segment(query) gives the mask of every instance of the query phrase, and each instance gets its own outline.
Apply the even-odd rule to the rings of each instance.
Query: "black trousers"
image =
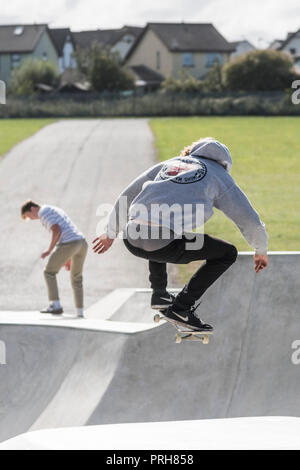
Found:
[[[234,246],[227,242],[210,236],[205,234],[204,236],[202,248],[190,250],[186,249],[186,244],[196,240],[197,234],[193,240],[182,238],[173,240],[170,244],[158,250],[149,252],[135,247],[125,238],[124,241],[126,247],[135,256],[149,260],[149,266],[150,274],[149,278],[152,289],[156,292],[165,292],[167,285],[167,263],[182,264],[186,264],[198,260],[207,260],[195,273],[176,298],[176,304],[180,307],[191,307],[217,279],[236,261],[237,255],[237,250]]]

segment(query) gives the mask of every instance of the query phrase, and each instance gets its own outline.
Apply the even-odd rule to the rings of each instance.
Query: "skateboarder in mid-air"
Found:
[[[63,210],[53,206],[47,205],[40,205],[32,201],[26,201],[21,208],[21,215],[23,219],[40,220],[42,224],[51,234],[51,241],[48,250],[42,253],[41,258],[44,259],[50,256],[44,271],[45,278],[48,289],[48,294],[50,305],[40,313],[61,315],[63,313],[63,309],[59,299],[58,289],[56,275],[64,265],[70,270],[71,280],[78,317],[84,317],[83,292],[83,281],[82,276],[83,268],[88,249],[88,245],[83,235]]]
[[[255,250],[254,259],[254,269],[257,274],[268,265],[267,247],[268,237],[264,225],[246,197],[230,175],[232,160],[228,147],[212,138],[204,138],[185,148],[179,156],[158,164],[146,171],[134,180],[119,196],[109,217],[105,232],[94,240],[94,252],[100,254],[108,250],[120,231],[124,231],[124,242],[128,250],[136,256],[149,260],[150,282],[153,292],[151,302],[152,308],[165,309],[164,316],[168,319],[195,330],[212,331],[212,326],[205,323],[195,315],[196,302],[215,281],[237,260],[237,250],[232,244],[209,235],[193,232],[199,225],[198,214],[202,213],[202,225],[213,215],[213,208],[219,209],[235,223],[250,246]],[[167,292],[167,274],[166,263],[185,264],[196,260],[206,260],[180,292],[175,297]],[[162,208],[171,207],[172,217],[165,217]],[[162,210],[157,210],[158,205]],[[127,202],[125,210],[123,206]]]

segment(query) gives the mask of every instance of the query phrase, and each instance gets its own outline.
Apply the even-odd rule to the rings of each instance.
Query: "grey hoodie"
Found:
[[[197,208],[200,203],[204,209],[204,223],[212,216],[215,208],[219,209],[235,223],[250,246],[259,254],[266,254],[268,245],[268,236],[258,214],[253,208],[246,196],[237,185],[229,173],[232,166],[232,160],[228,148],[223,144],[215,140],[208,138],[194,145],[190,154],[185,157],[179,156],[158,164],[146,171],[133,181],[120,195],[109,217],[106,232],[111,238],[115,238],[121,230],[125,229],[127,222],[132,223],[162,225],[167,225],[171,231],[180,232],[176,218],[182,223],[182,214],[179,207],[189,207],[184,219],[184,230],[191,231],[197,227]],[[172,206],[176,204],[173,215],[167,223],[161,217],[161,212],[151,211],[152,204]],[[149,251],[160,248],[169,242],[165,240],[156,240],[154,246],[149,239]],[[137,240],[134,245],[147,249],[147,241],[144,239],[142,246]],[[140,210],[141,204],[147,209],[148,219]],[[124,199],[120,196],[127,197],[127,207],[124,208]]]

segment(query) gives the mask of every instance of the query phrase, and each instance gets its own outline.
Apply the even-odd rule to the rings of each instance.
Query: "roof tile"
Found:
[[[31,52],[34,50],[37,43],[40,37],[45,30],[47,30],[47,24],[16,24],[14,25],[0,25],[0,53],[20,53]],[[14,34],[15,29],[19,26],[23,26],[23,30],[22,34],[18,35]]]

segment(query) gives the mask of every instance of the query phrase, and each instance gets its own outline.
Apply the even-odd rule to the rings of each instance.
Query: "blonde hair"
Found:
[[[204,138],[200,138],[198,141],[194,142],[188,146],[187,146],[181,151],[180,156],[186,156],[190,155],[194,147],[199,144],[203,142],[207,142],[212,140],[216,140],[212,137],[206,137]]]

